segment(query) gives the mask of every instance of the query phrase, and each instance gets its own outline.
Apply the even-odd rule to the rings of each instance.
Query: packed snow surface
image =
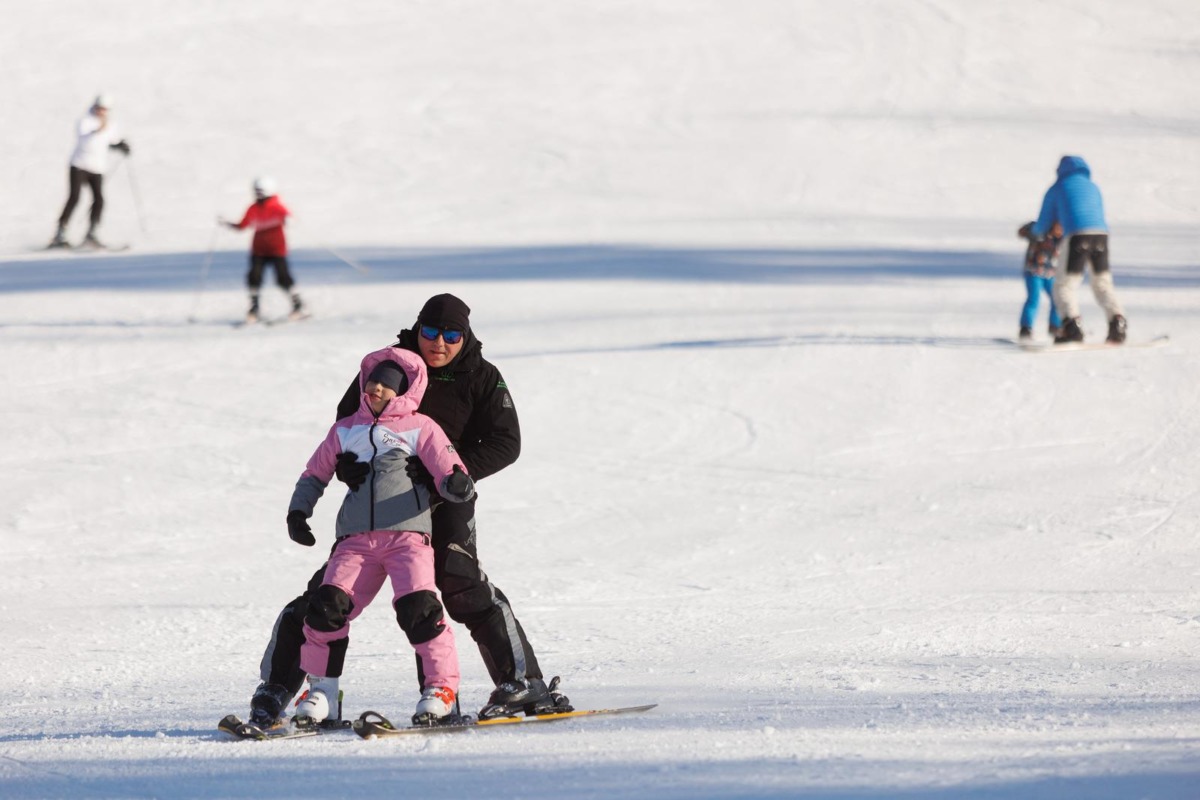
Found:
[[[718,0],[176,3],[51,1],[4,8],[0,102],[8,112],[0,163],[0,347],[5,366],[0,536],[4,620],[0,798],[346,797],[843,798],[1200,798],[1200,7],[1192,0],[1057,2]],[[484,568],[510,599],[544,666],[580,708],[659,703],[649,714],[370,742],[348,734],[267,744],[226,742],[214,727],[229,712],[245,716],[272,621],[327,555],[338,491],[318,506],[313,550],[286,538],[285,505],[362,355],[392,341],[430,295],[448,290],[467,300],[485,355],[502,370],[520,412],[524,448],[517,464],[481,482],[477,525]],[[1106,196],[1117,285],[1134,345],[1169,334],[1165,347],[1026,354],[1010,344],[1023,298],[1017,226],[1033,217],[1064,153],[1084,155]],[[293,269],[312,320],[241,330],[247,237],[215,226],[249,204],[251,180],[265,173],[292,208]],[[134,151],[108,174],[102,238],[133,247],[123,254],[42,253],[64,200],[74,121],[103,90]],[[355,622],[344,683],[348,715],[371,709],[405,720],[418,698],[411,650],[383,600]],[[457,625],[466,708],[477,709],[492,687],[466,630]],[[1104,318],[1086,289],[1080,299],[1089,340],[1104,338]],[[268,283],[267,314],[285,313],[285,297]],[[70,231],[83,236],[86,195]]]

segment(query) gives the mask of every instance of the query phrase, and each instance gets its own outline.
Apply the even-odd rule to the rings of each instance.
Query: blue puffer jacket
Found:
[[[1057,168],[1058,179],[1046,192],[1039,215],[1032,232],[1039,237],[1047,234],[1055,221],[1062,223],[1064,236],[1070,236],[1080,232],[1108,233],[1100,190],[1090,177],[1090,168],[1081,156],[1063,156]]]

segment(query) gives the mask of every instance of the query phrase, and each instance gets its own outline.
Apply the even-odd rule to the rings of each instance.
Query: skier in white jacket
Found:
[[[77,142],[70,161],[69,178],[69,197],[59,219],[57,232],[50,247],[68,247],[66,229],[72,214],[79,200],[83,184],[87,183],[91,191],[93,200],[89,217],[89,227],[83,245],[97,247],[102,247],[96,236],[104,205],[103,190],[103,176],[108,168],[110,150],[117,150],[129,156],[131,150],[129,144],[120,137],[116,126],[110,118],[111,100],[106,94],[97,96],[87,114],[77,122]]]

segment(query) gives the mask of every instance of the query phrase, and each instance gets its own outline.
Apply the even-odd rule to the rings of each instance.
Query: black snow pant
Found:
[[[273,265],[278,286],[285,291],[289,291],[295,283],[290,273],[287,256],[265,256],[251,255],[249,270],[247,276],[247,285],[252,292],[257,293],[263,284],[264,272],[267,265]]]
[[[99,224],[104,206],[103,187],[103,175],[86,171],[71,165],[69,172],[69,196],[59,219],[59,228],[65,227],[69,222],[71,216],[80,199],[82,187],[85,181],[90,189],[92,197],[92,204],[89,217],[90,223],[89,230],[95,229]]]
[[[1094,274],[1109,271],[1108,234],[1081,234],[1070,237],[1069,242],[1069,249],[1066,268],[1067,274],[1082,274],[1089,263]]]
[[[493,683],[528,677],[543,678],[534,651],[504,594],[492,584],[478,564],[473,499],[466,503],[441,502],[434,507],[432,545],[435,556],[435,577],[445,611],[455,621],[465,626],[478,646]],[[284,607],[277,619],[261,663],[261,677],[264,682],[282,685],[294,694],[300,690],[306,677],[300,666],[300,649],[304,642],[303,626],[310,602],[323,580],[325,564],[312,577],[305,592]],[[418,685],[423,686],[424,680],[418,659]]]

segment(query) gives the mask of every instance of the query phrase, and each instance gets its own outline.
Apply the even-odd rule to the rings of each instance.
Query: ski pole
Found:
[[[188,318],[188,323],[195,323],[199,321],[197,315],[206,285],[207,279],[214,256],[217,239],[220,228],[220,221],[213,227],[207,254],[202,265],[197,289],[195,294],[191,313]]]
[[[370,272],[369,268],[353,260],[347,258],[334,249],[326,246],[324,249],[340,261],[355,270],[361,274],[365,275]]]
[[[130,158],[127,156],[121,160],[130,162],[126,171],[128,176],[135,207],[135,212],[138,218],[140,228],[144,236],[147,234],[140,193]]]

